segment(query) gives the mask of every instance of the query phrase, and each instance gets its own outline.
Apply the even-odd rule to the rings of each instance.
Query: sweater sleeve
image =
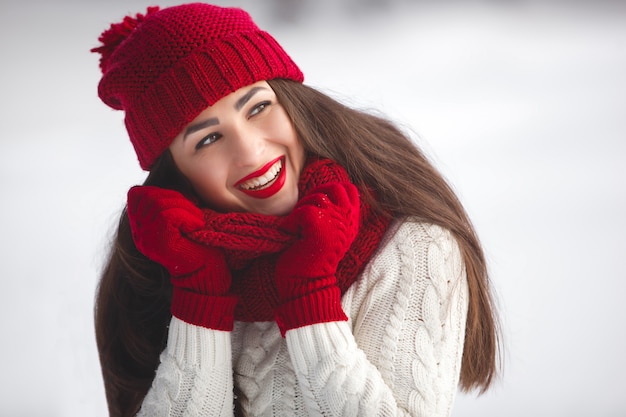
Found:
[[[189,417],[202,416],[233,416],[233,391],[231,337],[230,332],[214,330],[189,324],[173,317],[170,324],[167,346],[161,356],[161,361],[151,388],[145,398],[137,417],[185,416]]]
[[[350,318],[349,322],[321,323],[288,331],[286,335],[287,346],[310,414],[333,416],[400,416],[441,417],[450,415],[459,379],[467,310],[467,283],[461,255],[457,243],[449,232],[437,226],[406,222],[399,226],[371,261],[359,279],[343,297],[342,303]]]

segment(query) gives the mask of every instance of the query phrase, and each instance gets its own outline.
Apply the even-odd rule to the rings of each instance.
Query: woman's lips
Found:
[[[256,198],[267,198],[272,196],[282,189],[286,179],[286,171],[284,165],[285,158],[282,156],[271,161],[260,169],[250,174],[238,181],[234,186],[247,195]]]

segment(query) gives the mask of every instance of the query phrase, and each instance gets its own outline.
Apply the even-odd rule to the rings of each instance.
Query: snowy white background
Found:
[[[260,25],[275,35],[305,72],[308,82],[357,107],[379,109],[407,128],[454,185],[474,220],[485,246],[500,306],[505,335],[505,370],[494,389],[484,396],[459,395],[453,416],[575,416],[625,417],[626,283],[626,6],[619,2],[451,1],[368,0],[299,2],[291,14],[279,8],[280,1],[239,1]],[[96,55],[88,53],[102,30],[128,13],[144,12],[150,1],[1,1],[0,6],[0,274],[2,281],[0,295],[0,416],[105,416],[105,403],[92,326],[93,296],[106,247],[128,187],[143,180],[120,116],[102,104],[95,93],[99,75]]]

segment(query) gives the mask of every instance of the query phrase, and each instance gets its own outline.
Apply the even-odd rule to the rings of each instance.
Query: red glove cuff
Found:
[[[232,331],[234,322],[234,312],[238,299],[235,295],[230,295],[216,296],[196,293],[175,286],[173,289],[171,311],[174,316],[185,322],[195,325],[211,329],[225,331]]]
[[[276,321],[283,337],[284,337],[287,331],[293,329],[313,324],[338,321],[347,321],[348,319],[341,305],[341,293],[339,287],[335,286],[330,286],[317,291],[312,292],[301,297],[287,302],[279,306],[275,310]]]

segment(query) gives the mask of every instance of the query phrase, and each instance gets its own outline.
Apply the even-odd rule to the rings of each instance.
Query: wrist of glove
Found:
[[[290,329],[323,322],[348,320],[341,306],[341,295],[335,275],[339,264],[357,235],[359,225],[360,205],[358,192],[355,186],[349,182],[338,182],[317,187],[300,200],[292,212],[285,219],[281,227],[300,238],[280,256],[276,264],[276,282],[281,304],[275,311],[276,320],[283,335]]]
[[[225,256],[220,249],[203,245],[193,241],[186,237],[191,232],[202,228],[205,222],[203,211],[178,192],[151,186],[132,187],[128,193],[128,205],[127,211],[133,239],[138,250],[150,259],[164,266],[170,274],[173,287],[171,311],[174,316],[188,323],[217,330],[232,330],[234,311],[237,299],[228,293],[231,283],[230,272],[226,264]]]
[[[282,303],[275,310],[275,319],[282,336],[285,337],[287,331],[298,328],[314,324],[348,320],[341,304],[341,291],[337,285],[330,285],[328,286]]]
[[[234,324],[234,313],[238,300],[236,296],[231,294],[217,295],[211,295],[203,294],[178,286],[174,286],[172,296],[172,300],[171,309],[172,315],[183,321],[194,325],[216,330],[227,331],[232,331]]]

